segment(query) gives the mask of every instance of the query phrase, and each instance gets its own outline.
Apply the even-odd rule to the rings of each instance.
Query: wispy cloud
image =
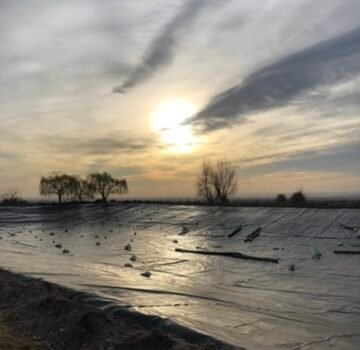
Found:
[[[326,171],[330,173],[340,171],[358,175],[360,160],[360,145],[358,141],[357,142],[343,143],[322,149],[305,152],[298,152],[291,154],[290,153],[278,159],[272,159],[271,162],[265,162],[261,164],[252,166],[242,169],[242,175],[246,176],[251,175],[267,174],[279,171]]]
[[[138,137],[125,136],[124,134],[119,134],[115,135],[110,135],[92,138],[85,138],[65,137],[53,135],[54,136],[39,139],[38,143],[45,146],[49,150],[53,150],[58,153],[75,154],[80,154],[86,156],[115,155],[119,153],[144,152],[152,147],[156,147],[156,140],[150,136]]]
[[[180,34],[185,28],[189,26],[196,17],[202,8],[207,2],[206,0],[190,0],[183,5],[179,12],[173,17],[171,21],[164,26],[156,37],[151,42],[144,55],[142,60],[123,83],[113,88],[113,93],[124,93],[152,76],[160,69],[171,63],[174,57]]]
[[[322,42],[291,55],[265,67],[253,73],[243,82],[217,95],[195,116],[188,121],[204,131],[210,131],[232,126],[234,122],[243,120],[249,114],[288,105],[297,97],[320,85],[327,84],[333,84],[343,79],[349,79],[355,74],[360,72],[360,27],[352,31],[338,36],[330,40]]]

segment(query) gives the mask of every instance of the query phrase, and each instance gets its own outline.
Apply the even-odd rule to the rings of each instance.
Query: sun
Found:
[[[157,106],[152,114],[152,119],[153,129],[161,135],[161,139],[170,151],[178,153],[189,153],[194,150],[199,141],[193,134],[191,125],[184,125],[184,121],[195,114],[198,111],[193,103],[184,99],[172,99],[163,102]]]

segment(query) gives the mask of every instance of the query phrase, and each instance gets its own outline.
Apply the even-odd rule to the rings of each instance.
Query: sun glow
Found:
[[[190,101],[182,99],[173,99],[161,103],[155,110],[152,115],[152,121],[154,129],[161,135],[161,139],[168,147],[169,151],[180,153],[190,153],[195,149],[200,140],[193,135],[192,127],[189,125],[184,125],[183,122],[196,113],[196,108]]]

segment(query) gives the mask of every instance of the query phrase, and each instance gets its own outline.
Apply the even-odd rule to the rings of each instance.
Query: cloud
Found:
[[[39,141],[40,145],[44,145],[48,150],[52,150],[56,152],[70,154],[79,154],[87,156],[114,155],[118,154],[119,152],[123,153],[142,152],[156,146],[156,141],[151,137],[143,137],[141,138],[135,137],[120,135],[109,135],[101,137],[91,138],[86,138],[82,137],[78,138],[72,137],[47,136],[46,139],[40,139]]]
[[[302,152],[297,152],[286,154],[285,157],[275,160],[273,159],[266,163],[247,167],[242,169],[240,173],[244,176],[253,175],[267,174],[275,172],[288,171],[325,171],[329,173],[342,171],[341,172],[358,175],[360,168],[359,166],[360,162],[360,145],[359,141],[353,141],[355,142],[342,143],[322,149]]]
[[[127,79],[120,85],[113,88],[113,93],[123,93],[136,86],[152,76],[160,69],[171,63],[174,57],[175,51],[181,31],[186,27],[190,25],[206,2],[206,0],[191,0],[187,2],[173,18],[173,19],[162,28],[160,32],[151,42],[140,64],[135,68]]]
[[[321,85],[333,84],[343,79],[348,79],[353,75],[360,72],[360,26],[359,28],[326,41],[321,42],[284,58],[253,73],[243,82],[217,95],[196,115],[188,121],[206,132],[232,126],[234,122],[243,120],[249,114],[285,106],[291,103],[297,97]]]
[[[4,151],[0,151],[0,160],[7,161],[15,161],[19,159],[19,156],[16,154],[9,152]]]

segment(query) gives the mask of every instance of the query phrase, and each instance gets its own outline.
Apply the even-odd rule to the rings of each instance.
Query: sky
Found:
[[[128,181],[131,197],[194,197],[195,191],[194,182],[204,160],[228,159],[236,165],[240,197],[292,192],[302,188],[307,194],[359,194],[360,187],[360,0],[161,0],[143,1],[56,0],[0,0],[0,193],[15,186],[23,197],[37,197],[40,177],[55,171],[84,176],[91,172],[106,171]]]

